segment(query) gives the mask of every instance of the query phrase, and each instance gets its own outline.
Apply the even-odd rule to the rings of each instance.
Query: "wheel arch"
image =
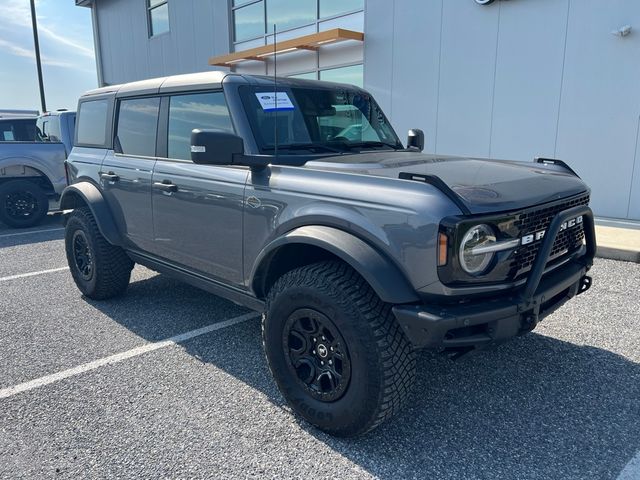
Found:
[[[50,175],[42,169],[42,166],[36,167],[32,165],[30,161],[19,161],[23,158],[16,158],[17,161],[10,164],[3,163],[0,167],[7,173],[6,176],[0,176],[0,184],[7,183],[13,181],[22,180],[31,181],[41,187],[47,196],[55,193],[55,189]],[[15,172],[13,176],[11,172]]]
[[[95,220],[100,232],[111,245],[122,246],[122,239],[107,203],[99,189],[93,184],[87,181],[77,183],[73,184],[65,188],[61,196],[60,205],[61,210],[66,210],[84,207],[89,208]]]
[[[381,253],[363,240],[342,230],[325,226],[303,226],[289,232],[270,243],[258,256],[250,276],[251,289],[258,298],[265,298],[270,288],[279,276],[295,268],[322,260],[337,259],[346,263],[359,273],[384,302],[395,304],[415,302],[419,299],[413,288],[397,267]]]

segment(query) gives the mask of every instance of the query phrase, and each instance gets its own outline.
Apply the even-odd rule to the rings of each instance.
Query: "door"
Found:
[[[151,184],[153,168],[155,161],[157,129],[160,99],[156,97],[125,99],[119,101],[114,149],[108,152],[102,164],[100,178],[105,197],[114,216],[119,230],[133,246],[145,250],[152,246],[153,231],[151,197]]]
[[[168,103],[166,126],[167,138],[162,140],[167,159],[158,158],[153,174],[153,193],[154,253],[172,262],[203,273],[208,276],[238,285],[242,284],[242,223],[244,190],[249,170],[244,167],[193,164],[190,159],[190,134],[194,128],[234,131],[222,91],[170,96],[162,100]]]

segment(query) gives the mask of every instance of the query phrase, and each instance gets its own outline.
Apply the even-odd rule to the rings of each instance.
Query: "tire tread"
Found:
[[[376,353],[380,377],[378,381],[380,386],[378,398],[370,399],[373,413],[364,425],[345,425],[332,433],[343,436],[362,435],[375,428],[398,412],[407,401],[411,393],[414,382],[416,363],[415,351],[397,322],[391,310],[391,305],[383,302],[364,279],[354,269],[339,261],[323,261],[289,271],[279,278],[268,293],[265,311],[269,312],[271,303],[286,290],[295,286],[304,285],[329,295],[338,301],[342,307],[349,309],[354,307],[364,320],[372,335],[373,346]],[[263,344],[265,340],[264,334],[267,315],[262,318]]]
[[[84,291],[79,284],[80,279],[75,277],[72,261],[67,250],[69,264],[75,281],[86,296],[92,299],[101,300],[112,298],[124,293],[130,281],[130,276],[134,263],[122,248],[112,245],[104,238],[100,232],[95,219],[87,206],[73,210],[67,223],[67,228],[75,220],[85,227],[87,235],[90,236],[95,249],[94,256],[94,264],[96,279],[95,285],[91,291]]]

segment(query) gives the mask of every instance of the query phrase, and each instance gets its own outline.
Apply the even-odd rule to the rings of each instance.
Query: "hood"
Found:
[[[589,190],[582,180],[562,167],[557,165],[457,157],[424,154],[416,152],[404,152],[377,151],[358,154],[324,157],[320,160],[307,162],[306,167],[325,170],[393,178],[399,178],[401,173],[433,176],[437,177],[453,191],[463,205],[473,214],[477,214],[516,210],[533,206],[580,194]]]

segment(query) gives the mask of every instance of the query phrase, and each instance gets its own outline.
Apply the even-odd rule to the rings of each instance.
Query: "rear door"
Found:
[[[146,250],[152,246],[153,228],[151,204],[151,184],[153,167],[155,163],[156,145],[160,101],[160,97],[145,97],[141,98],[125,98],[118,101],[115,127],[114,150],[109,151],[103,161],[100,174],[100,181],[107,200],[120,230],[134,247]]]
[[[242,231],[243,193],[249,170],[245,167],[236,167],[194,164],[190,158],[190,134],[194,128],[233,131],[231,120],[222,91],[183,94],[164,97],[163,104],[159,143],[159,156],[153,172],[153,194],[154,250],[156,254],[173,262],[229,283],[240,285],[242,281]]]

